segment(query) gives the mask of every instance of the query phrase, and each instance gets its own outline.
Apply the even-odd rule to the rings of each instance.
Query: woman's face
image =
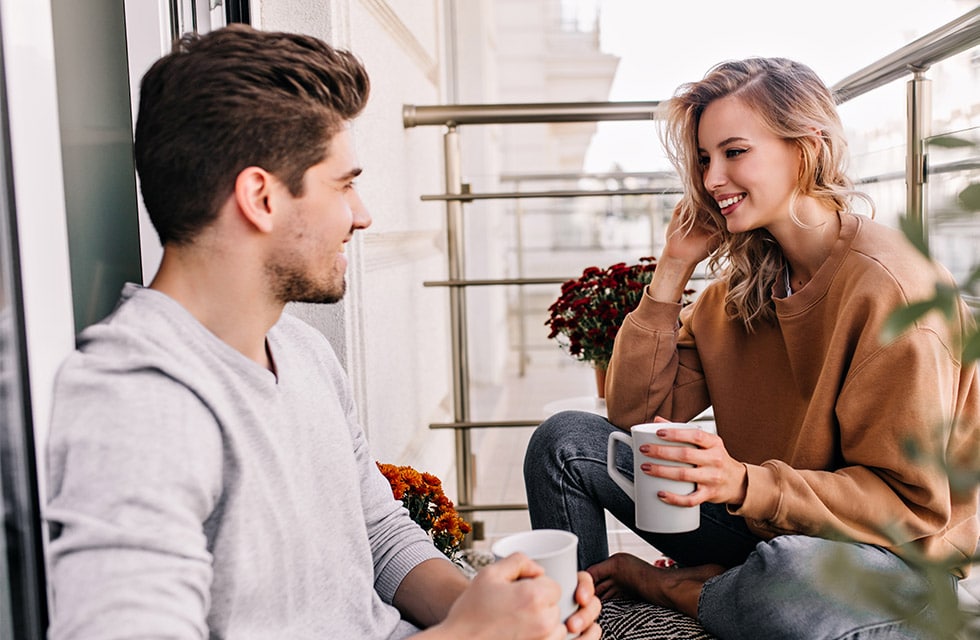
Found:
[[[782,224],[792,224],[789,207],[791,196],[797,187],[801,160],[799,149],[791,143],[776,136],[765,127],[757,113],[736,97],[729,96],[710,103],[703,111],[698,128],[698,144],[703,183],[707,191],[716,202],[730,232],[739,233],[766,227],[772,232]]]

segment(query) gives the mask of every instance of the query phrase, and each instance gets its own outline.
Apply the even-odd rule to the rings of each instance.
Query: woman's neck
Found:
[[[811,215],[802,219],[804,226],[791,221],[789,226],[779,230],[770,230],[779,245],[786,260],[789,282],[793,291],[797,291],[809,282],[830,255],[839,236],[841,224],[839,216],[836,211],[820,208],[817,215]]]

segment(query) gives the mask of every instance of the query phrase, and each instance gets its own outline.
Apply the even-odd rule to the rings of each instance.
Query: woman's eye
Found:
[[[725,151],[726,158],[733,158],[737,157],[746,151],[743,149],[729,149]]]
[[[707,167],[709,164],[710,160],[708,156],[701,156],[698,158],[698,162],[701,167]]]

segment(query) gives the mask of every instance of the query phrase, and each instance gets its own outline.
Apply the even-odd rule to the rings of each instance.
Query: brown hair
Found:
[[[204,35],[188,34],[175,43],[173,52],[158,60],[143,77],[135,136],[135,154],[144,202],[162,243],[185,244],[215,219],[220,204],[232,193],[237,175],[248,166],[260,166],[281,179],[293,195],[302,195],[302,178],[308,168],[326,159],[330,137],[365,107],[370,85],[364,66],[349,52],[335,49],[312,36],[262,31],[237,23]]]
[[[735,234],[729,233],[717,204],[704,186],[698,148],[698,129],[701,116],[710,102],[729,96],[736,96],[755,112],[773,134],[793,144],[800,150],[802,159],[798,183],[790,204],[791,217],[800,225],[793,204],[802,196],[808,196],[827,204],[837,211],[849,211],[853,197],[863,198],[874,209],[870,198],[855,190],[846,173],[847,145],[832,93],[807,65],[782,58],[750,58],[745,60],[724,62],[711,69],[701,81],[682,85],[668,103],[664,139],[668,155],[682,178],[685,190],[680,206],[684,229],[691,229],[697,222],[719,233],[720,247],[711,255],[710,264],[728,283],[726,306],[729,317],[742,319],[749,331],[756,320],[774,321],[775,314],[770,291],[785,267],[785,260],[773,237],[764,229]]]

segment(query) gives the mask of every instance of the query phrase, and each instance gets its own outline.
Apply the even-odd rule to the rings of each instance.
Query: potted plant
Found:
[[[627,314],[636,307],[656,267],[656,258],[643,256],[636,264],[617,263],[603,269],[593,266],[586,268],[580,277],[562,283],[560,297],[548,308],[549,316],[544,324],[550,328],[549,339],[556,339],[561,347],[578,360],[590,363],[596,372],[599,397],[604,397],[604,376],[612,353],[615,337]],[[687,290],[684,295],[686,304],[694,290]]]
[[[410,466],[399,466],[377,462],[376,464],[391,486],[394,498],[401,501],[408,511],[410,516],[430,537],[434,545],[451,560],[459,564],[458,554],[463,539],[471,530],[471,526],[457,512],[452,501],[444,493],[439,478],[431,474],[418,471]]]

